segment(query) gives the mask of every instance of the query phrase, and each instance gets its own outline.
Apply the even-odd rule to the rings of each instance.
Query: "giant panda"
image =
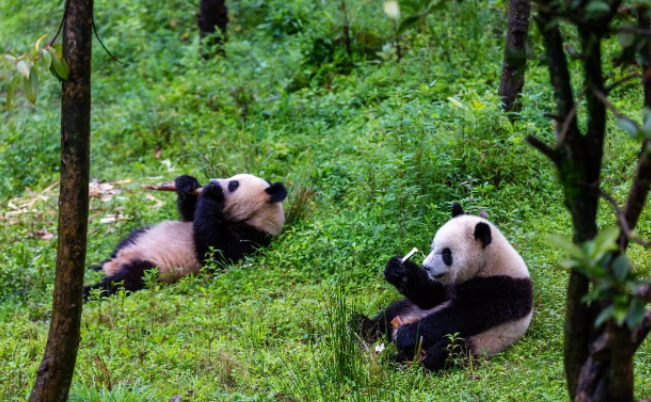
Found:
[[[239,174],[226,179],[211,179],[198,196],[193,192],[202,186],[193,176],[185,175],[176,178],[177,206],[181,217],[181,221],[166,221],[153,226],[137,229],[119,243],[109,258],[93,269],[104,271],[105,277],[100,282],[84,288],[84,298],[88,299],[93,289],[103,290],[102,295],[112,295],[122,286],[125,290],[136,291],[144,287],[143,274],[147,271],[157,267],[160,281],[172,282],[192,273],[197,273],[204,264],[211,261],[233,262],[252,252],[255,248],[268,245],[272,239],[281,232],[285,220],[282,203],[288,194],[282,183],[272,183],[250,174]]]
[[[371,319],[362,317],[362,330],[367,336],[373,333],[385,334],[399,351],[396,360],[402,362],[413,360],[416,347],[425,352],[421,362],[426,368],[435,371],[445,368],[449,361],[451,339],[448,335],[458,334],[455,344],[464,352],[477,356],[489,357],[505,349],[519,340],[528,329],[532,316],[532,282],[525,262],[509,242],[493,224],[482,218],[465,214],[460,204],[453,203],[452,218],[438,230],[433,240],[430,253],[424,261],[422,268],[411,261],[403,262],[401,257],[393,257],[385,267],[385,279],[394,286],[405,298],[394,303]],[[403,324],[397,329],[391,323],[399,316]]]

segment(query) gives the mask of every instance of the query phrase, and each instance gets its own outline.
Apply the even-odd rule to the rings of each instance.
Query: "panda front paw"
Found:
[[[207,186],[205,186],[200,196],[213,200],[217,202],[224,202],[224,194],[223,190],[221,186],[218,182],[211,181]]]
[[[384,275],[386,281],[396,286],[400,286],[403,281],[407,279],[407,268],[403,265],[401,256],[395,256],[389,261],[385,267]]]
[[[197,189],[201,187],[199,181],[195,178],[189,175],[183,175],[178,177],[174,180],[177,193],[180,194],[185,194],[190,193]]]

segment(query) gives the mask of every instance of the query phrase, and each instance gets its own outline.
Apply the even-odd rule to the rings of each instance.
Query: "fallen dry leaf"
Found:
[[[54,239],[54,234],[48,232],[47,229],[43,229],[41,230],[37,230],[35,233],[39,239],[47,241],[52,239],[53,237]]]
[[[145,196],[148,200],[155,201],[155,205],[152,206],[152,208],[159,208],[164,205],[164,203],[149,193],[145,193]]]
[[[114,195],[121,193],[121,189],[115,187],[116,182],[109,182],[101,183],[94,177],[89,185],[89,197],[94,198],[100,198],[101,201],[104,202],[110,201]]]
[[[100,223],[107,224],[114,223],[118,220],[117,219],[116,215],[112,214],[111,215],[107,215],[107,216],[101,219],[100,218]]]

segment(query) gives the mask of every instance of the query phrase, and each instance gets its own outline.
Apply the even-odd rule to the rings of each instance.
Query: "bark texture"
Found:
[[[57,260],[51,322],[45,351],[29,401],[34,402],[66,402],[73,375],[80,339],[80,324],[82,308],[82,294],[86,252],[88,209],[89,161],[91,88],[91,56],[93,0],[69,0],[64,18],[63,43],[63,55],[69,66],[69,80],[63,83],[61,129],[61,161]]]
[[[517,111],[521,108],[518,99],[523,89],[524,85],[526,61],[526,41],[529,27],[531,0],[510,0],[509,5],[507,32],[504,59],[500,85],[498,93],[503,102],[504,111]]]

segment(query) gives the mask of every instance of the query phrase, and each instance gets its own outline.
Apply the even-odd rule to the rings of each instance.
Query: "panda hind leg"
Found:
[[[140,290],[144,288],[144,278],[145,272],[156,267],[156,265],[148,261],[136,260],[122,265],[119,270],[112,275],[107,276],[97,283],[93,285],[84,287],[83,292],[83,296],[84,300],[88,300],[93,290],[102,290],[101,296],[109,296],[115,294],[121,288],[132,292]]]
[[[452,367],[461,360],[470,355],[467,344],[464,339],[459,338],[455,339],[453,344],[450,338],[447,337],[428,348],[425,352],[425,354],[421,361],[422,365],[429,370],[436,372],[448,368]]]

